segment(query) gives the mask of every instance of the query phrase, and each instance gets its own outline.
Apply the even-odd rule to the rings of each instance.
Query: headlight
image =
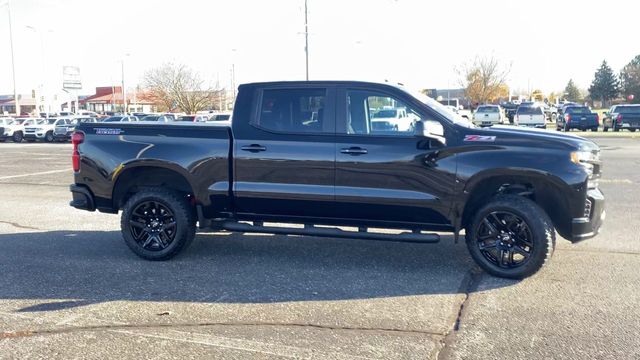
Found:
[[[593,151],[577,151],[571,153],[570,158],[572,162],[583,167],[588,175],[588,188],[594,188],[598,187],[598,180],[600,176],[599,172],[600,172],[599,168],[600,164],[599,155],[599,151],[591,152]],[[597,173],[593,174],[595,169],[597,165]]]

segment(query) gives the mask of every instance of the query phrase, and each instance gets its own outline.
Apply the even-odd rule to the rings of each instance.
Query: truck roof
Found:
[[[257,82],[241,84],[239,87],[254,87],[277,86],[316,86],[339,85],[367,85],[388,86],[397,88],[404,89],[404,87],[400,85],[391,83],[383,82],[362,81],[346,80],[316,80],[312,81],[285,81],[263,82]]]

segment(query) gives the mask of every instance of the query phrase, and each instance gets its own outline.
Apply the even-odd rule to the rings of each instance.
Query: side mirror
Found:
[[[427,120],[425,121],[420,121],[416,122],[415,127],[415,135],[420,137],[424,137],[435,140],[443,145],[447,144],[444,135],[444,129],[442,124],[437,121]]]

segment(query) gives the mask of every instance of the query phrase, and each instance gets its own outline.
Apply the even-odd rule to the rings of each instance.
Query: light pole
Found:
[[[44,85],[45,71],[45,62],[44,55],[45,57],[44,44],[44,37],[42,32],[40,29],[30,25],[27,25],[26,28],[30,29],[37,33],[40,39],[41,64],[41,74],[40,81],[41,79],[40,88],[40,96],[44,97],[44,91],[45,83]],[[47,109],[45,103],[43,103],[42,106],[43,111],[50,112],[50,109]],[[36,95],[36,103],[38,103],[37,99]],[[38,108],[38,112],[40,111]],[[51,30],[48,31],[51,32]]]
[[[127,114],[127,100],[126,95],[124,66],[124,58],[122,58],[121,61],[121,84],[122,88],[123,104],[123,110],[124,114]],[[127,57],[131,54],[125,54],[125,57]]]
[[[16,82],[15,65],[14,50],[13,43],[12,26],[11,17],[10,4],[10,0],[7,0],[3,5],[7,5],[10,41],[10,46],[12,66],[13,89],[15,106],[15,111],[17,116],[21,116],[19,100],[17,95]]]
[[[232,98],[235,104],[236,94],[235,75],[235,61],[236,53],[237,49],[233,48],[235,49],[232,49],[232,58],[231,77],[231,82],[233,98]]]
[[[309,54],[308,33],[308,13],[307,0],[305,0],[304,8],[305,16],[305,61],[306,77],[306,81],[309,81]]]

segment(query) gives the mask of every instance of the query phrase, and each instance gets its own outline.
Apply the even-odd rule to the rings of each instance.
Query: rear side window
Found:
[[[267,130],[279,132],[302,133],[317,133],[328,132],[322,128],[325,119],[326,89],[272,89],[274,90],[263,90],[259,116],[252,124]]]

